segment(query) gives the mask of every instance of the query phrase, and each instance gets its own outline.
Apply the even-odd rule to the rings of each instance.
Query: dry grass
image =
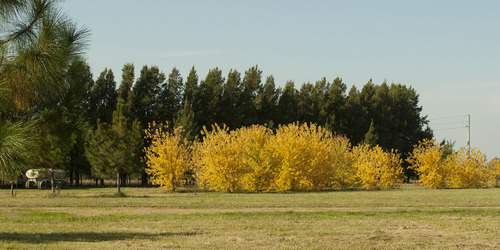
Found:
[[[171,193],[152,188],[123,188],[128,197],[112,198],[114,188],[104,189],[63,190],[60,197],[50,198],[48,191],[32,190],[19,190],[17,198],[9,198],[9,190],[0,190],[0,248],[35,248],[92,249],[135,248],[144,249],[173,248],[215,248],[219,249],[236,248],[264,249],[275,248],[309,249],[338,248],[394,248],[500,248],[500,189],[442,190],[432,190],[411,186],[404,186],[400,189],[379,191],[342,191],[299,193],[243,193],[229,194],[212,192],[190,193]]]

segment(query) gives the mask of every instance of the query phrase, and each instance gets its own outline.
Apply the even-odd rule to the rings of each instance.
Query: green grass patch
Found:
[[[62,190],[58,197],[50,197],[48,190],[19,190],[17,198],[10,198],[9,190],[0,190],[0,248],[71,248],[75,249],[150,248],[213,248],[217,249],[238,248],[308,248],[340,248],[500,248],[500,189],[462,189],[432,190],[409,185],[399,189],[375,191],[352,191],[265,193],[240,193],[230,194],[214,192],[182,193],[167,192],[153,188],[122,188],[126,196],[115,197],[115,189],[109,188]]]

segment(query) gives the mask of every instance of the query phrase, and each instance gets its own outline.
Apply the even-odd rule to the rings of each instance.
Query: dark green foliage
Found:
[[[222,121],[216,118],[220,118],[220,112],[221,106],[220,102],[222,95],[224,83],[225,80],[222,76],[222,71],[217,68],[210,70],[209,71],[204,81],[202,81],[196,91],[193,105],[193,109],[195,114],[196,124],[200,127],[200,131],[203,126],[205,126],[208,128],[215,123],[222,123]]]
[[[87,116],[87,112],[89,109],[90,89],[93,83],[90,67],[82,60],[77,58],[69,66],[65,74],[64,81],[60,88],[60,94],[52,96],[54,99],[51,105],[47,105],[45,109],[41,112],[40,121],[41,142],[39,159],[43,167],[64,169],[73,174],[79,176],[84,173],[89,173],[89,164],[84,154],[84,150],[83,146],[85,135],[88,129]]]
[[[99,178],[111,178],[116,175],[117,181],[117,192],[120,193],[120,176],[124,173],[128,174],[140,171],[136,168],[139,166],[139,157],[143,146],[142,133],[139,122],[136,120],[130,124],[123,113],[124,106],[124,101],[120,99],[117,105],[117,109],[113,114],[111,126],[98,120],[97,127],[94,131],[90,132],[87,138],[87,143],[85,147],[86,151],[86,155],[92,167],[92,176]]]
[[[0,123],[2,128],[7,132],[0,135],[0,161],[4,163],[0,172],[15,174],[22,174],[25,168],[34,166],[34,158],[49,167],[66,165],[70,157],[67,149],[71,150],[73,140],[78,132],[85,128],[84,111],[88,86],[92,80],[88,65],[78,58],[85,43],[86,30],[77,28],[66,16],[60,14],[55,1],[42,1],[5,1],[1,3],[0,16],[2,26],[0,42]]]
[[[182,108],[183,88],[184,88],[182,76],[181,76],[179,71],[174,67],[168,77],[168,80],[162,83],[160,87],[160,92],[158,98],[158,116],[157,121],[172,123],[176,116]]]
[[[98,120],[102,122],[111,123],[112,114],[115,109],[118,96],[116,89],[116,84],[112,70],[105,69],[100,75],[95,83],[90,90],[89,111],[90,124],[92,124],[95,128]]]
[[[444,151],[442,157],[443,161],[445,159],[454,152],[455,141],[445,140],[443,139],[439,145],[444,147]]]
[[[191,104],[191,107],[193,105],[196,91],[197,91],[198,85],[198,76],[194,67],[195,66],[193,66],[190,71],[188,76],[186,80],[183,98],[183,101],[186,101]]]
[[[260,90],[258,95],[256,99],[257,117],[257,123],[262,124],[266,124],[272,128],[277,119],[277,114],[278,116],[277,110],[280,93],[280,89],[276,89],[275,85],[274,76],[268,76],[264,85]]]
[[[148,126],[148,124],[158,119],[159,106],[158,97],[160,92],[160,88],[166,79],[164,74],[155,66],[150,67],[144,66],[141,71],[139,76],[132,90],[131,109],[132,117],[137,119],[142,125],[144,129]]]
[[[223,89],[223,93],[221,99],[221,105],[220,120],[225,122],[225,123],[229,128],[234,129],[241,127],[243,118],[240,107],[240,99],[242,94],[241,75],[237,70],[230,70],[228,77]]]
[[[173,123],[175,127],[179,126],[183,127],[185,131],[183,134],[184,139],[191,141],[195,140],[196,136],[197,136],[199,131],[198,132],[197,127],[195,121],[195,115],[189,102],[185,100],[183,109],[180,112],[176,118]]]
[[[262,71],[258,69],[258,66],[253,66],[246,71],[242,83],[242,88],[240,96],[239,106],[242,124],[244,126],[249,126],[253,124],[258,120],[257,117],[256,98],[259,92],[262,87],[261,82],[262,75]]]
[[[345,105],[343,107],[343,113],[346,114],[344,118],[344,134],[347,135],[351,142],[355,145],[359,144],[364,140],[367,129],[365,125],[370,123],[367,107],[363,105],[360,92],[359,92],[354,85],[349,92]]]
[[[135,72],[134,73],[135,68],[134,65],[130,63],[127,63],[123,66],[122,71],[122,81],[118,90],[118,98],[123,99],[126,103],[130,102],[132,88],[133,82],[134,84]]]
[[[340,133],[344,133],[345,127],[344,116],[342,108],[345,104],[346,98],[345,92],[347,87],[342,81],[342,79],[337,77],[329,87],[326,94],[326,99],[324,108],[327,116],[326,125],[331,129]]]
[[[15,123],[8,121],[0,120],[0,180],[8,182],[16,182],[18,176],[25,171],[36,161],[37,143],[37,137],[34,124],[32,123],[16,122]]]
[[[369,146],[374,147],[378,145],[379,138],[375,131],[375,129],[373,121],[370,124],[369,130],[366,133],[364,137],[363,143],[369,145]]]
[[[278,109],[278,119],[277,124],[287,124],[295,122],[299,120],[298,113],[299,109],[298,102],[298,95],[297,91],[294,86],[294,81],[288,81],[285,86],[279,99],[278,106],[277,111]]]
[[[298,121],[302,122],[306,121],[317,122],[315,114],[313,110],[314,109],[312,101],[312,93],[313,85],[310,83],[303,83],[299,91],[297,96],[298,114]]]

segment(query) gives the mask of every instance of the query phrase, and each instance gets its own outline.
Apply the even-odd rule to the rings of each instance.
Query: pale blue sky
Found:
[[[259,1],[238,1],[86,0],[67,0],[62,5],[64,11],[80,24],[92,30],[87,56],[95,78],[106,67],[112,69],[119,84],[123,64],[130,62],[135,64],[137,73],[143,65],[155,65],[168,74],[173,67],[177,67],[185,78],[193,64],[202,80],[210,68],[219,67],[226,75],[232,67],[242,72],[257,63],[265,76],[273,74],[277,84],[283,87],[287,80],[294,80],[297,88],[304,82],[314,82],[325,76],[330,81],[340,76],[347,85],[361,88],[371,77],[377,85],[385,81],[410,85],[419,92],[424,115],[428,115],[437,140],[447,139],[456,141],[456,147],[466,146],[465,114],[471,114],[471,144],[491,158],[500,156],[500,1],[491,0],[465,1],[458,0],[372,1],[287,1],[283,0]]]

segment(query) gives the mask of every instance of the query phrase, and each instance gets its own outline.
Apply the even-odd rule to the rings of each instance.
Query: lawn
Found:
[[[107,249],[130,248],[154,249],[163,248],[215,248],[219,249],[236,248],[279,248],[306,249],[341,248],[500,248],[500,189],[458,189],[432,190],[407,184],[399,189],[375,191],[346,191],[271,193],[238,193],[232,194],[213,192],[185,193],[172,193],[153,188],[122,188],[127,197],[113,197],[115,188],[101,188],[62,190],[59,197],[51,197],[48,190],[19,190],[16,198],[10,198],[10,190],[0,190],[0,248],[18,248]]]

